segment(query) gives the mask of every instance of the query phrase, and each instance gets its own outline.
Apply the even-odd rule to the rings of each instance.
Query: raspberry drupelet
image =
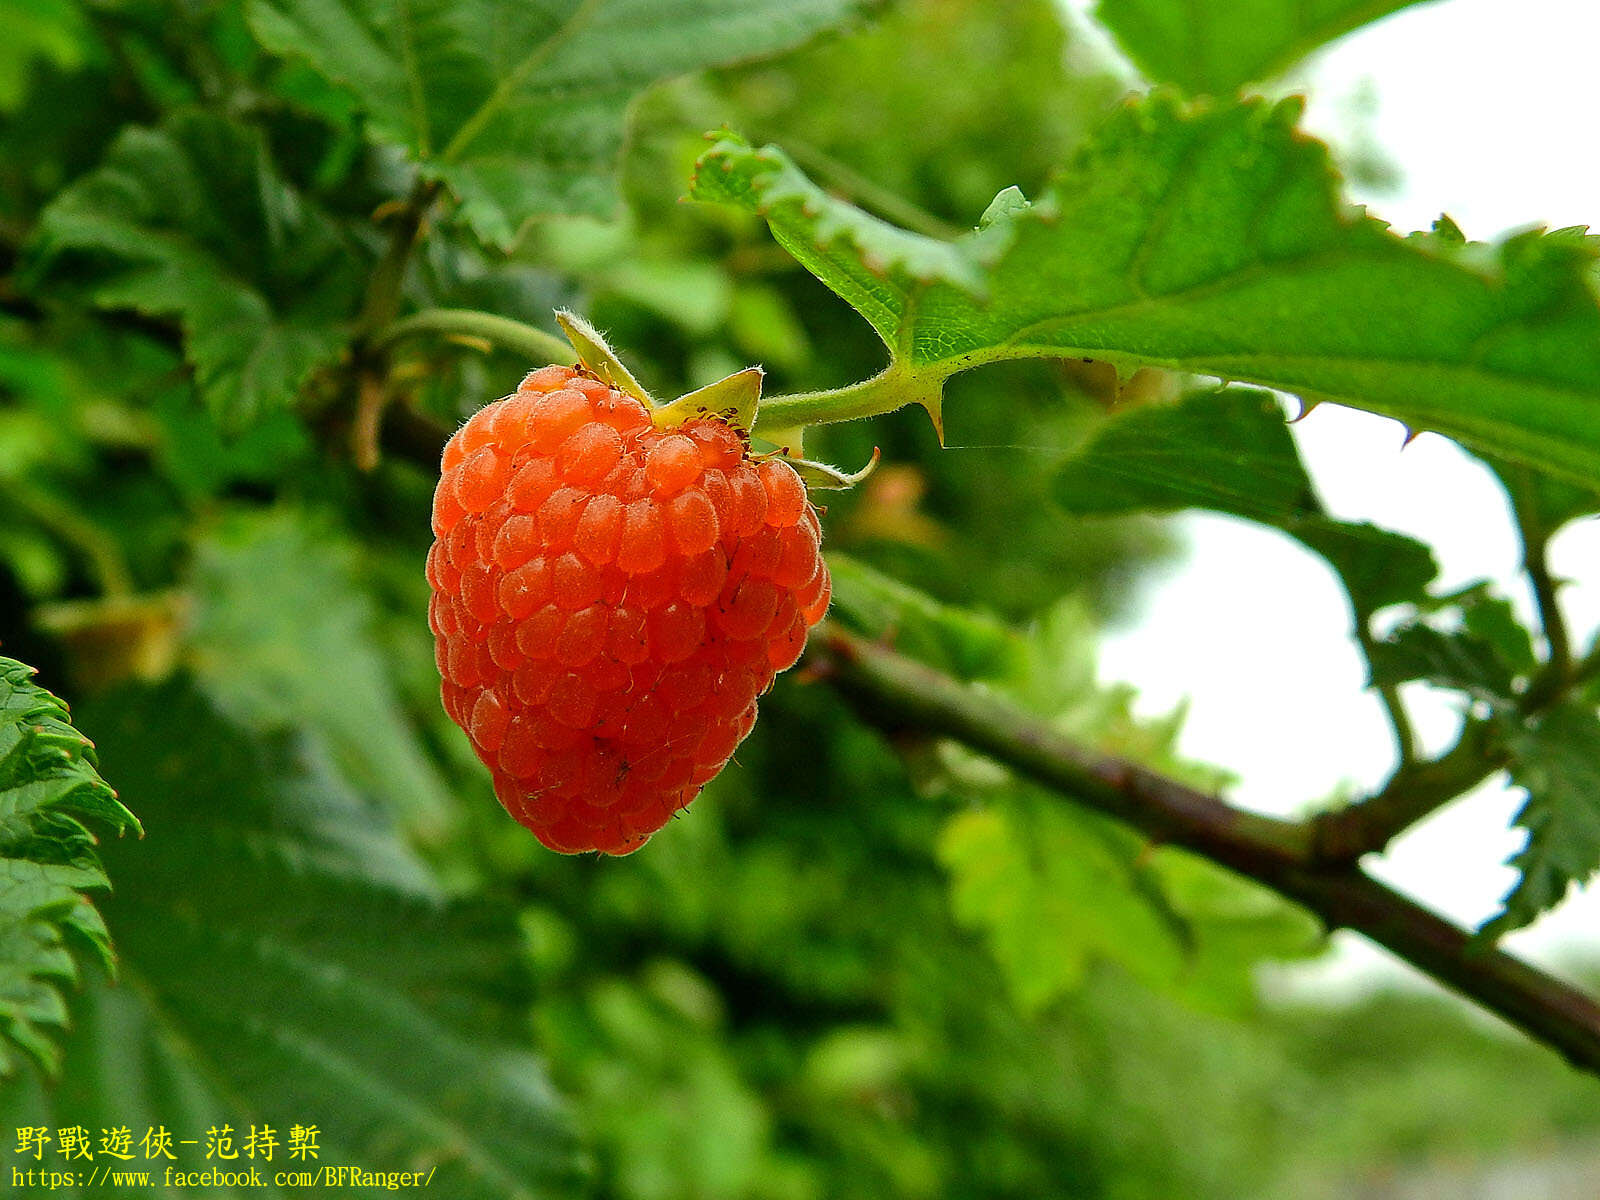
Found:
[[[496,793],[510,814],[554,851],[625,854],[640,847],[721,770],[756,721],[757,697],[798,658],[830,601],[830,579],[820,552],[820,525],[800,476],[782,459],[752,459],[742,434],[716,416],[661,429],[643,403],[578,369],[550,365],[530,373],[515,395],[479,410],[445,447],[426,571],[444,706],[493,774]]]

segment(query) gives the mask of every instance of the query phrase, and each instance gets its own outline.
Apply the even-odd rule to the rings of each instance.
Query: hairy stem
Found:
[[[435,336],[481,343],[520,354],[533,364],[570,363],[576,358],[573,348],[566,340],[520,321],[473,309],[427,309],[393,322],[381,331],[375,340],[376,346],[386,349],[403,340],[420,336]]]
[[[861,382],[834,389],[763,398],[758,411],[755,431],[802,428],[806,426],[865,418],[885,414],[911,404],[920,404],[934,414],[937,424],[943,376],[918,375],[897,364],[892,364],[879,374]]]
[[[1046,724],[995,696],[967,686],[879,645],[827,626],[808,656],[819,672],[857,702],[865,720],[891,731],[907,727],[956,739],[1031,780],[1266,885],[1318,915],[1331,928],[1348,928],[1363,934],[1587,1070],[1600,1074],[1600,1005],[1579,990],[1499,950],[1476,943],[1473,936],[1364,873],[1354,861],[1330,868],[1315,858],[1315,830],[1308,824],[1252,814],[1140,767],[1077,745]]]
[[[1253,860],[1288,864],[1305,860],[1309,852],[1308,830],[1299,823],[1249,812],[1174,782],[1144,768],[1070,742],[1047,725],[1023,713],[998,696],[963,685],[923,665],[829,625],[821,635],[822,655],[838,684],[872,699],[866,718],[879,725],[949,735],[1055,789],[1070,793],[1093,808],[1138,826],[1159,839],[1195,848],[1212,857],[1244,852]]]

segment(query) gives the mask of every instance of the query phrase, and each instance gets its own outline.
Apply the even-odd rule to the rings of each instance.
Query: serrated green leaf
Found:
[[[984,933],[1019,1006],[1035,1012],[1080,986],[1085,972],[1095,961],[1115,962],[1144,981],[1181,996],[1199,1007],[1228,1012],[1246,1012],[1257,1002],[1252,968],[1265,958],[1288,959],[1315,953],[1322,941],[1316,921],[1265,890],[1180,851],[1148,849],[1137,836],[1095,816],[1062,807],[1056,798],[1001,792],[993,794],[989,807],[964,812],[948,822],[939,844],[939,857],[951,874],[952,905],[959,921]]]
[[[79,959],[86,954],[109,967],[112,955],[106,929],[85,893],[110,887],[90,825],[119,834],[141,830],[138,821],[99,775],[94,746],[71,725],[66,704],[32,682],[33,670],[12,658],[0,657],[0,1079],[13,1075],[24,1057],[53,1072],[58,1062],[57,1040],[69,1020],[64,991],[79,980]]]
[[[1287,525],[1284,530],[1326,559],[1340,577],[1360,618],[1389,605],[1420,600],[1438,572],[1430,548],[1413,538],[1366,523],[1346,522],[1323,516],[1309,516]]]
[[[1192,93],[1229,94],[1245,83],[1270,78],[1324,44],[1391,13],[1421,2],[1417,0],[1253,0],[1243,3],[1196,4],[1187,0],[1100,0],[1094,12],[1149,80],[1177,84]]]
[[[902,230],[853,206],[828,197],[778,147],[755,147],[726,130],[696,165],[689,193],[694,199],[744,208],[765,217],[778,243],[861,313],[891,348],[896,347],[916,293],[939,282],[976,295],[984,287],[984,266],[998,257],[1008,225],[1004,221],[966,237],[949,242]],[[1014,217],[1019,210],[1010,207],[1002,215]]]
[[[45,267],[69,252],[89,256],[96,270],[94,298],[99,305],[178,319],[200,392],[221,423],[234,430],[289,404],[310,372],[339,355],[358,285],[355,264],[331,222],[278,176],[261,136],[244,125],[206,114],[177,115],[159,128],[129,127],[115,141],[102,166],[59,193],[42,215],[34,248]]]
[[[1245,381],[1378,412],[1587,486],[1600,470],[1600,315],[1590,279],[1595,250],[1577,236],[1520,234],[1494,247],[1457,246],[1442,238],[1397,238],[1378,221],[1343,206],[1325,147],[1295,129],[1300,103],[1252,101],[1190,109],[1160,94],[1120,109],[1032,206],[1012,210],[982,231],[948,242],[908,233],[853,208],[813,184],[778,151],[723,137],[698,163],[692,195],[762,213],[782,245],[872,322],[892,352],[891,368],[875,385],[893,403],[921,401],[952,373],[986,362],[1019,357],[1093,357],[1128,369],[1155,366]],[[766,406],[773,420],[789,418],[779,397]]]
[[[1419,622],[1402,626],[1370,649],[1371,682],[1374,687],[1389,687],[1416,680],[1465,692],[1488,701],[1503,703],[1514,697],[1514,674],[1488,641],[1462,631],[1445,632]]]
[[[662,79],[706,67],[785,50],[854,13],[859,0],[766,0],[730,5],[724,0],[682,0],[669,6],[614,0],[562,0],[507,6],[487,0],[430,0],[398,6],[381,0],[252,0],[249,23],[264,46],[274,53],[303,59],[329,80],[353,93],[380,139],[407,149],[426,175],[444,181],[461,201],[460,215],[485,242],[509,246],[527,218],[544,213],[608,213],[617,201],[615,177],[628,106],[639,92]]]
[[[320,1160],[380,1170],[435,1170],[430,1186],[453,1198],[567,1197],[578,1188],[578,1161],[570,1123],[536,1061],[499,1038],[530,994],[513,915],[506,910],[447,902],[381,810],[351,794],[328,769],[313,743],[281,732],[264,737],[221,718],[189,683],[180,680],[156,689],[130,689],[102,701],[93,709],[105,757],[147,816],[152,835],[139,862],[111,862],[121,886],[105,911],[121,951],[126,987],[93,987],[85,1017],[68,1042],[62,1082],[50,1091],[24,1084],[0,1102],[5,1125],[136,1129],[164,1125],[177,1138],[203,1139],[208,1129],[228,1122],[240,1143],[250,1125],[270,1124],[282,1144],[292,1123],[319,1127]],[[152,740],[150,731],[166,728],[182,736]]]
[[[1531,636],[1506,598],[1495,593],[1487,582],[1480,582],[1450,595],[1427,599],[1417,617],[1399,625],[1368,648],[1373,686],[1392,686],[1415,680],[1464,692],[1495,705],[1512,705],[1519,693],[1519,683],[1539,666]]]
[[[1367,525],[1339,521],[1325,515],[1277,403],[1270,395],[1248,389],[1228,388],[1191,394],[1175,404],[1138,407],[1104,421],[1062,465],[1056,480],[1055,498],[1070,512],[1081,515],[1112,515],[1144,510],[1166,512],[1200,507],[1279,528],[1327,560],[1344,583],[1360,621],[1385,605],[1422,598],[1437,569],[1427,548],[1409,537]]]
[[[1285,961],[1310,957],[1325,948],[1325,932],[1316,918],[1258,884],[1184,852],[1161,846],[1150,853],[1146,867],[1165,901],[1185,930],[1186,955],[1181,971],[1172,984],[1174,991],[1199,1007],[1222,1012],[1249,1012],[1258,1001],[1254,968],[1264,961]]]
[[[1515,818],[1516,824],[1527,831],[1526,845],[1509,861],[1521,877],[1503,901],[1503,911],[1483,927],[1482,934],[1492,938],[1525,926],[1562,901],[1573,884],[1585,884],[1600,868],[1600,718],[1592,708],[1569,702],[1551,710],[1512,738],[1511,780],[1527,791],[1527,799]]]
[[[400,702],[393,677],[373,641],[374,606],[356,578],[356,549],[335,532],[298,519],[289,509],[264,513],[236,514],[216,527],[197,547],[193,578],[198,603],[188,640],[189,658],[203,687],[233,717],[262,729],[288,723],[312,730],[326,743],[347,778],[365,793],[382,798],[425,831],[435,831],[452,803],[445,780],[419,747],[415,730]]]
[[[1149,981],[1175,978],[1182,964],[1182,948],[1172,928],[1130,886],[1130,865],[1087,826],[1096,819],[1057,807],[1030,807],[1024,818],[1016,812],[992,808],[967,812],[952,819],[941,837],[938,856],[952,876],[952,906],[959,921],[984,932],[1020,1007],[1035,1012],[1079,985],[1090,962],[1110,957]]]
[[[1492,592],[1486,582],[1450,598],[1461,609],[1463,629],[1466,633],[1488,645],[1514,676],[1525,675],[1535,670],[1539,663],[1529,631],[1520,621],[1514,607],[1509,600]]]

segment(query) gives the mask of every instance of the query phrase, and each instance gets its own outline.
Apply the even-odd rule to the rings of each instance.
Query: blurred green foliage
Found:
[[[596,29],[533,63],[492,121],[463,112],[526,50],[487,1],[428,0],[426,104],[408,108],[387,5],[208,0],[0,3],[0,641],[66,696],[148,838],[102,848],[116,892],[100,906],[122,961],[123,983],[92,975],[73,1001],[60,1076],[29,1070],[0,1082],[0,1125],[61,1125],[319,1123],[331,1162],[439,1172],[448,1196],[598,1195],[626,1200],[830,1200],[834,1197],[1333,1197],[1395,1168],[1594,1143],[1596,1085],[1430,998],[1379,998],[1335,1014],[1263,1008],[1255,970],[1320,948],[1309,920],[1256,888],[1014,781],[989,763],[906,730],[887,738],[803,674],[780,682],[736,764],[642,853],[618,861],[553,857],[504,815],[477,760],[439,705],[422,576],[433,474],[402,451],[357,469],[352,377],[370,365],[373,307],[475,307],[545,327],[557,303],[589,313],[663,395],[761,360],[775,392],[845,385],[881,368],[886,352],[869,327],[740,212],[680,204],[705,129],[727,125],[785,145],[827,192],[929,236],[970,228],[1002,187],[1037,195],[1115,99],[1118,85],[1045,1],[756,4],[743,26],[708,0],[687,0],[668,55],[643,64],[656,8],[605,3]],[[1131,610],[1142,573],[1172,546],[1148,517],[1063,511],[1062,468],[1118,447],[1102,416],[1119,382],[1093,365],[1014,363],[953,381],[942,451],[920,409],[816,432],[807,449],[853,467],[881,445],[888,465],[827,511],[841,620],[1016,700],[1074,734],[1209,787],[1225,773],[1175,754],[1178,721],[1137,717],[1134,691],[1095,680],[1096,629]],[[451,422],[512,388],[529,364],[480,344],[405,345],[385,365],[397,397],[384,446],[399,451],[417,413]],[[391,296],[374,298],[406,198],[432,179],[461,197],[436,209]],[[1274,523],[1310,520],[1296,476]],[[560,22],[572,4],[523,6],[517,20]],[[373,45],[319,26],[336,12]],[[1160,425],[1184,410],[1131,408]],[[1182,507],[1145,494],[1127,509]]]

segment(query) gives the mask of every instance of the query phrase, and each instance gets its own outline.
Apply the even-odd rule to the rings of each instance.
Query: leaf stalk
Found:
[[[563,363],[574,361],[574,350],[566,340],[523,322],[478,310],[450,308],[437,308],[423,310],[391,322],[376,335],[374,346],[387,350],[403,340],[423,336],[480,340],[521,355],[533,363]]]

